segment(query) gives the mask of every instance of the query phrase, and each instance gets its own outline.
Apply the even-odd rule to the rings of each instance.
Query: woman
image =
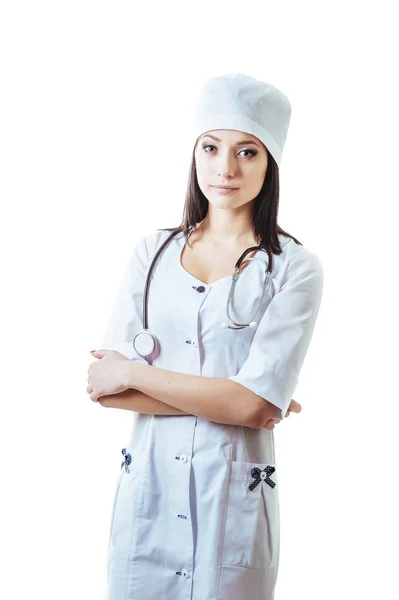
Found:
[[[101,349],[93,353],[97,361],[90,365],[87,392],[103,406],[133,410],[134,420],[129,443],[122,451],[122,461],[111,521],[108,561],[108,600],[236,600],[273,600],[278,569],[280,542],[278,470],[275,458],[273,426],[293,410],[298,413],[301,407],[291,400],[311,340],[322,297],[323,268],[317,256],[277,225],[279,189],[278,169],[292,111],[287,97],[274,86],[242,74],[229,74],[209,80],[203,87],[197,108],[196,139],[182,225],[173,229],[161,229],[141,239],[133,251]],[[143,297],[147,274],[155,257],[148,294],[148,313],[143,315]],[[233,186],[229,192],[217,186]]]

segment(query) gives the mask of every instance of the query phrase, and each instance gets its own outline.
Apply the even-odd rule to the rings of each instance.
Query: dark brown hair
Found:
[[[277,223],[279,200],[279,167],[266,147],[268,162],[265,178],[261,189],[254,201],[252,217],[253,236],[259,241],[259,245],[277,256],[283,252],[277,234],[283,234],[291,238],[299,245],[303,245],[300,241],[282,229]],[[194,147],[190,169],[182,220],[179,226],[171,228],[157,229],[161,231],[183,231],[187,237],[192,229],[204,219],[208,211],[208,200],[202,192],[199,186],[196,172],[195,151]]]

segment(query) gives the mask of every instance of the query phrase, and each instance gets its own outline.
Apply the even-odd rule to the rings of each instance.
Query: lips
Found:
[[[238,188],[231,186],[213,186],[220,189],[238,189]]]

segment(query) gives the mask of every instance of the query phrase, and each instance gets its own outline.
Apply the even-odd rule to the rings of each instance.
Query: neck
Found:
[[[202,239],[209,242],[214,243],[230,245],[253,244],[254,238],[253,227],[248,214],[236,215],[233,211],[221,210],[211,214],[208,208],[208,213],[199,226]]]

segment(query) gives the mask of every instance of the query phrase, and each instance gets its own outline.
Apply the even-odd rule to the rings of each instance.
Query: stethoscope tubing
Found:
[[[235,271],[232,277],[232,281],[227,302],[227,316],[231,324],[224,322],[221,325],[231,329],[240,329],[257,325],[254,320],[260,309],[268,283],[270,279],[272,267],[272,256],[271,251],[260,246],[253,246],[248,248],[242,253],[235,266]],[[241,265],[248,253],[257,250],[262,250],[268,254],[268,264],[266,269],[261,301],[257,310],[254,316],[249,323],[245,324],[235,322],[230,315],[229,306],[234,289],[241,271],[240,270]],[[175,236],[183,231],[181,228],[177,228],[161,245],[154,257],[149,268],[146,279],[143,297],[143,330],[136,335],[133,341],[133,345],[136,351],[142,356],[147,356],[152,353],[155,347],[155,339],[153,335],[148,332],[148,298],[149,288],[153,270],[161,253],[171,240]],[[258,260],[265,262],[258,257],[253,257],[246,260]],[[139,348],[140,344],[142,347],[140,352]]]

